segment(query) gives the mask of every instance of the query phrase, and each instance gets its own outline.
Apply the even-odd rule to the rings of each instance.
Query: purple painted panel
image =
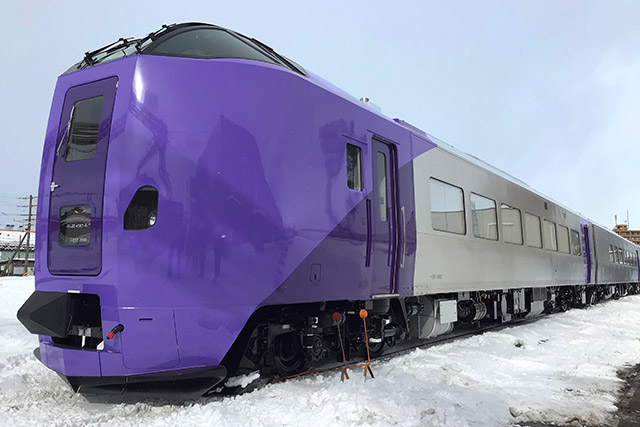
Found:
[[[581,232],[583,252],[584,266],[584,283],[587,284],[592,283],[592,271],[593,267],[592,262],[591,233],[590,234],[591,227],[591,223],[585,219],[581,219]]]
[[[396,156],[394,147],[374,137],[371,142],[372,146],[372,164],[371,169],[373,177],[373,187],[369,196],[372,201],[372,223],[373,227],[371,265],[372,270],[371,279],[371,294],[383,294],[395,292],[395,287],[397,268],[398,230],[399,226],[397,205],[396,174],[397,169],[396,162]]]
[[[122,340],[123,364],[130,369],[137,369],[142,368],[160,370],[179,366],[179,359],[173,309],[143,308],[125,308],[120,311],[121,322],[126,328],[121,332]]]
[[[48,267],[51,274],[66,275],[97,275],[101,272],[102,222],[103,190],[108,143],[117,82],[117,76],[99,81],[73,87],[66,92],[57,133],[58,144],[45,148],[53,151],[53,171],[50,186],[50,198],[48,240]],[[98,99],[102,96],[100,121],[94,155],[84,153],[81,157],[87,158],[71,161],[68,151],[69,147],[69,126],[73,110],[76,121],[83,100]],[[91,134],[92,130],[84,123],[80,122],[76,125],[82,128],[78,131],[83,135]],[[63,233],[69,234],[68,238],[62,239]],[[86,150],[85,146],[80,146],[81,150]]]
[[[277,66],[245,60],[202,60],[134,55],[60,77],[55,93],[44,151],[39,195],[42,204],[48,208],[57,134],[67,89],[116,75],[121,79],[114,104],[104,188],[102,252],[102,270],[98,276],[53,276],[47,269],[47,242],[43,232],[36,236],[36,289],[66,292],[70,289],[100,295],[105,332],[120,322],[125,325],[121,340],[109,341],[101,353],[102,374],[111,376],[153,372],[155,367],[127,368],[122,359],[141,361],[150,353],[161,355],[153,365],[177,363],[176,369],[220,362],[254,309],[264,303],[371,298],[371,268],[365,267],[366,227],[366,199],[374,185],[371,170],[364,172],[364,192],[346,188],[345,145],[348,139],[362,142],[363,158],[371,158],[370,131],[396,142],[401,206],[407,206],[406,218],[407,234],[412,235],[413,193],[410,160],[433,146],[413,141],[408,130],[360,106],[358,102],[327,90],[322,84]],[[137,317],[123,318],[124,308],[175,310],[175,335],[173,343],[163,342],[164,336],[139,343],[127,340],[126,335],[135,336]],[[152,184],[159,192],[157,224],[146,230],[123,230],[123,215],[137,188]],[[167,334],[168,315],[159,326],[148,329],[149,335]],[[47,229],[48,211],[38,208],[38,228]],[[310,282],[311,264],[320,264],[320,282]],[[410,289],[413,265],[405,266],[404,287]],[[412,253],[409,237],[407,255]]]
[[[181,355],[181,363],[191,366],[212,366],[217,365],[221,362],[222,356],[217,349],[221,346],[228,349],[238,336],[233,332],[242,329],[245,320],[252,314],[254,307],[231,304],[225,307],[219,307],[215,309],[176,309],[175,312],[177,340]]]
[[[40,347],[40,353],[43,363],[50,368],[66,376],[100,376],[100,363],[98,351],[81,351],[63,348],[41,342]]]

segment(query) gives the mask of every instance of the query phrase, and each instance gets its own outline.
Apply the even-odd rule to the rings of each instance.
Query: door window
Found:
[[[580,256],[582,251],[580,239],[580,235],[578,231],[571,229],[570,232],[571,242],[572,254]]]
[[[61,246],[85,246],[90,244],[91,214],[91,207],[88,205],[80,206],[68,206],[60,208],[60,219],[59,236],[58,241]]]
[[[388,222],[388,201],[387,197],[386,166],[386,156],[381,152],[377,152],[377,167],[378,189],[378,198],[380,221],[384,222]]]
[[[93,98],[81,100],[74,103],[70,116],[71,116],[65,160],[68,162],[90,159],[96,156],[96,149],[99,133],[100,120],[102,111],[103,96],[99,96]]]

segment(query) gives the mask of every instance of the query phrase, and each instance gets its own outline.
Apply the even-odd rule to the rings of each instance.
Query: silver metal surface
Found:
[[[582,233],[580,216],[567,208],[533,191],[523,183],[494,169],[487,169],[482,161],[471,161],[443,148],[439,147],[425,153],[414,160],[414,171],[417,241],[414,295],[485,290],[542,287],[561,285],[582,285],[585,281],[585,260],[582,253],[578,255],[563,253],[557,250],[529,247],[526,238],[525,212],[539,217],[541,225],[546,220],[567,228]],[[595,274],[591,273],[591,283],[629,283],[638,281],[638,269],[634,266],[609,263],[608,251],[610,243],[634,253],[639,248],[620,236],[594,224],[590,238],[592,257]],[[434,230],[430,205],[430,177],[464,189],[466,234],[457,234]],[[470,196],[472,192],[495,201],[497,206],[498,240],[491,240],[473,237],[473,221]],[[501,203],[520,209],[524,240],[523,244],[506,243],[503,238]]]

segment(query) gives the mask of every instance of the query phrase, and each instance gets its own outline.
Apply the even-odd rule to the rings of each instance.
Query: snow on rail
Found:
[[[607,425],[611,423],[621,382],[616,375],[617,369],[640,362],[640,295],[544,318],[539,321],[466,338],[425,349],[418,349],[384,362],[374,362],[375,379],[364,380],[360,372],[353,372],[352,379],[341,384],[337,372],[307,377],[267,386],[240,396],[204,398],[187,402],[152,400],[124,403],[103,398],[91,398],[75,394],[56,374],[42,366],[31,354],[37,342],[15,319],[16,311],[33,289],[33,278],[1,278],[0,335],[0,425],[21,426],[43,425],[192,426],[210,425],[223,426],[323,426],[330,425],[353,426],[507,426],[534,420],[559,423],[577,423],[589,425]]]

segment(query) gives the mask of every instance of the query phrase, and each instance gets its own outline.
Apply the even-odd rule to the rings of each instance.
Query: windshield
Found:
[[[304,70],[292,61],[281,55],[265,44],[220,27],[206,24],[187,23],[175,25],[164,26],[159,30],[145,37],[137,39],[132,38],[119,40],[94,51],[86,53],[84,59],[67,70],[65,74],[74,71],[128,56],[138,54],[185,57],[206,59],[219,58],[237,58],[255,60],[283,66],[305,76]]]

